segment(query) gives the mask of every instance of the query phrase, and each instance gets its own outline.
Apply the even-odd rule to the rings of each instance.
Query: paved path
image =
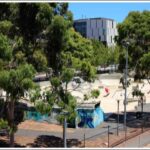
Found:
[[[101,126],[97,126],[99,127],[93,129],[87,128],[82,128],[74,129],[73,132],[67,132],[67,139],[75,139],[80,141],[84,140],[84,133],[85,135],[85,139],[92,142],[96,142],[97,140],[102,138],[105,136],[107,136],[108,128],[107,128],[109,124],[110,128],[110,132],[116,134],[116,128],[117,124],[112,122],[104,122]],[[123,143],[117,146],[118,147],[142,147],[147,144],[150,143],[150,130],[149,132],[147,131],[141,135],[129,140],[125,143]],[[34,138],[36,138],[42,135],[46,135],[58,137],[63,138],[62,132],[54,132],[38,131],[30,130],[18,129],[16,135],[21,136],[29,137]],[[127,123],[129,125],[128,128],[133,126],[136,127],[136,126],[140,120],[133,120],[131,123],[131,121]],[[120,131],[123,130],[123,124],[119,124],[120,128],[119,132]]]
[[[143,147],[148,144],[150,143],[150,131],[148,131],[142,134],[127,141],[125,142],[127,143],[123,143],[115,147],[123,147],[121,148],[126,147],[130,148],[131,147],[132,148]]]
[[[102,136],[106,135],[108,130],[107,127],[109,124],[111,131],[112,132],[116,132],[116,123],[105,123],[107,122],[103,123],[100,127],[99,125],[98,127],[93,129],[87,128],[81,128],[75,129],[75,131],[73,133],[67,132],[67,138],[70,139],[74,139],[83,140],[84,138],[84,133],[87,140],[88,139],[95,139]],[[15,134],[21,136],[33,137],[37,137],[41,135],[51,135],[56,136],[61,138],[63,137],[62,132],[52,132],[40,131],[28,130],[22,129],[18,129],[17,133]],[[119,124],[121,130],[122,127],[123,128],[121,124],[120,125]]]
[[[67,134],[67,138],[70,139],[74,139],[83,140],[84,138],[84,133],[86,139],[95,140],[93,139],[99,138],[105,135],[107,135],[108,129],[108,124],[110,127],[110,132],[115,133],[117,132],[117,124],[115,120],[115,118],[111,118],[114,119],[107,122],[104,122],[99,126],[95,128],[79,128],[75,129],[71,132],[68,131]],[[17,135],[31,137],[37,137],[41,135],[53,135],[62,138],[63,136],[61,130],[60,132],[50,131],[43,131],[27,130],[21,128],[21,129],[19,128],[16,134]],[[138,120],[132,120],[134,119],[134,115],[133,117],[128,116],[128,120],[130,117],[130,120],[128,124],[130,124],[129,127],[131,126],[131,127],[137,124]],[[123,124],[120,123],[119,126],[119,130],[122,130],[123,128]],[[123,118],[122,119],[123,121]]]

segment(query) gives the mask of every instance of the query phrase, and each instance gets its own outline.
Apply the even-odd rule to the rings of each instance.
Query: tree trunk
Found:
[[[8,104],[8,122],[10,129],[9,138],[10,136],[10,142],[9,140],[10,147],[14,147],[14,100],[11,100]]]
[[[68,83],[66,81],[65,89],[65,93],[67,93]]]
[[[10,147],[14,147],[14,132],[11,132],[10,135]]]

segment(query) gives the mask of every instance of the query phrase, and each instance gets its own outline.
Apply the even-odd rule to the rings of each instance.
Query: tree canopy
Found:
[[[104,46],[103,44],[98,41],[87,39],[83,37],[73,29],[73,16],[72,12],[68,10],[68,3],[2,3],[0,6],[0,74],[0,86],[6,93],[6,103],[8,110],[8,116],[7,121],[10,128],[10,142],[13,147],[14,140],[14,133],[16,130],[14,122],[15,117],[14,114],[15,105],[27,91],[30,93],[30,100],[35,104],[35,108],[40,112],[44,114],[51,111],[54,104],[57,104],[62,110],[66,110],[69,112],[68,121],[73,122],[76,114],[75,107],[76,109],[76,100],[68,90],[68,85],[78,70],[80,75],[85,81],[94,81],[96,74],[96,67],[100,65],[112,63],[118,61],[118,48],[112,49]],[[52,77],[50,79],[51,89],[42,93],[39,88],[32,90],[29,89],[36,87],[32,80],[36,72],[45,72],[51,67],[53,71]],[[98,91],[93,91],[93,97],[98,97]],[[62,121],[61,116],[58,120]],[[146,40],[148,35],[145,34]]]
[[[119,35],[117,39],[117,42],[121,47],[123,39],[124,40],[128,40],[130,44],[129,44],[128,48],[129,56],[129,67],[133,69],[136,65],[135,71],[136,69],[136,75],[137,73],[140,77],[140,60],[143,56],[145,54],[149,52],[150,50],[150,41],[149,43],[150,35],[150,25],[149,27],[150,21],[149,23],[150,17],[150,11],[145,11],[141,12],[137,11],[132,11],[134,12],[130,12],[123,22],[119,24],[118,25],[118,31]],[[124,58],[125,51],[120,51],[120,59],[119,57],[120,63],[120,69],[124,69],[123,67],[125,63],[125,56]]]

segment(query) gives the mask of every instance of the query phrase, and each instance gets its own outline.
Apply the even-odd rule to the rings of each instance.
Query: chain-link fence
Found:
[[[95,134],[91,136],[89,136],[89,134],[85,132],[83,135],[83,138],[79,147],[114,147],[118,146],[123,147],[141,147],[145,145],[149,142],[150,144],[150,138],[145,138],[148,140],[144,140],[145,133],[150,130],[150,115],[144,115],[142,118],[131,120],[127,122],[126,130],[125,131],[125,126],[122,124],[117,125],[119,126],[113,127],[107,125],[103,127],[105,129],[101,132],[98,132]],[[134,138],[134,142],[130,144],[129,145],[128,141]],[[147,136],[149,135],[150,137],[150,132]]]

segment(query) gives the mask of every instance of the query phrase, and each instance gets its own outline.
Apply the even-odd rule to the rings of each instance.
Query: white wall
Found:
[[[117,34],[117,29],[116,27],[117,23],[113,20],[105,19],[101,18],[101,19],[99,18],[97,19],[84,19],[79,21],[79,22],[86,21],[87,23],[87,38],[94,39],[95,39],[99,40],[99,36],[101,37],[101,41],[106,41],[108,46],[112,46],[115,45],[114,38]],[[103,30],[105,30],[105,35],[103,35]],[[112,20],[113,22],[113,29],[112,26]],[[111,36],[112,38],[112,43],[111,40]]]

